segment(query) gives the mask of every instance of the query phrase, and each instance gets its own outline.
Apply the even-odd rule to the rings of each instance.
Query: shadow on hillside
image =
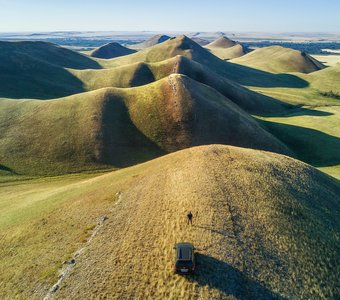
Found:
[[[294,106],[293,105],[287,109],[280,112],[268,114],[257,114],[255,115],[266,117],[286,117],[307,116],[327,116],[334,115],[333,113],[321,111],[314,109],[302,108],[304,107],[298,106],[300,105]]]
[[[133,123],[123,99],[116,97],[106,102],[103,108],[102,139],[102,145],[101,162],[112,165],[119,168],[127,167],[135,164],[144,162],[166,154],[168,154],[141,132]]]
[[[101,67],[97,62],[85,56],[73,51],[45,42],[0,42],[0,63],[1,67],[0,78],[1,83],[0,88],[0,97],[11,98],[51,99],[70,95],[84,91],[83,83],[75,76],[65,68],[80,69],[100,69]]]
[[[340,164],[340,157],[339,153],[340,145],[340,138],[325,133],[317,130],[298,126],[278,123],[269,121],[257,120],[261,125],[263,127],[286,145],[297,154],[297,158],[316,167],[323,167],[332,166]]]
[[[0,97],[6,98],[19,99],[23,98],[45,100],[68,96],[85,91],[82,82],[67,70],[53,66],[46,68],[42,67],[38,70],[32,69],[28,67],[24,70],[19,70],[19,74],[13,76],[6,74],[0,74],[0,80],[2,83],[0,86]]]
[[[211,288],[216,289],[228,296],[232,296],[238,299],[284,299],[284,298],[276,294],[262,284],[250,279],[242,272],[225,262],[204,254],[196,253],[196,260],[197,266],[195,274],[189,276],[188,280],[196,282],[201,286],[208,286]]]
[[[305,80],[295,75],[291,74],[276,74],[245,66],[233,63],[223,61],[223,65],[218,68],[219,73],[226,77],[235,81],[242,85],[249,86],[269,88],[281,87],[284,88],[304,88],[309,86],[309,83]]]

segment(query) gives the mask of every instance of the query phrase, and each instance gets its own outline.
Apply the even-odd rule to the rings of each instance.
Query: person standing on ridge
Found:
[[[187,224],[190,225],[188,224],[192,225],[192,220],[193,216],[190,210],[189,213],[187,215]]]

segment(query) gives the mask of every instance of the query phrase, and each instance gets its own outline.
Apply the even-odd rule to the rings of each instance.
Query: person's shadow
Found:
[[[208,286],[211,288],[218,290],[227,296],[232,296],[238,299],[284,299],[283,297],[273,292],[262,284],[248,278],[240,271],[225,262],[204,254],[198,253],[195,254],[196,266],[197,266],[194,274],[188,276],[188,280],[197,282],[201,286]]]

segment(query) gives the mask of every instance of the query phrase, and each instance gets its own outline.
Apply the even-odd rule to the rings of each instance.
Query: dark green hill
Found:
[[[158,34],[141,43],[128,46],[132,49],[138,49],[138,50],[147,48],[164,42],[171,38],[170,37],[166,35]]]
[[[82,83],[65,68],[82,69],[97,69],[101,68],[98,63],[85,56],[78,53],[47,42],[26,42],[0,42],[0,97],[17,98],[37,98],[41,99],[52,98],[69,95],[83,91]]]

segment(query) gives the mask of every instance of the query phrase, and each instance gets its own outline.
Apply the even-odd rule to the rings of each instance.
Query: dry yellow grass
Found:
[[[139,298],[162,299],[257,299],[269,297],[302,298],[332,298],[336,293],[338,249],[339,245],[335,234],[339,229],[339,185],[326,176],[311,167],[288,157],[272,153],[226,146],[211,145],[183,150],[137,166],[67,185],[62,190],[58,185],[45,194],[44,201],[59,204],[49,208],[42,216],[24,220],[2,231],[1,264],[1,281],[7,284],[0,286],[0,292],[5,298],[42,299],[57,276],[55,272],[65,258],[70,257],[75,250],[82,247],[82,242],[98,217],[105,214],[108,218],[83,253],[78,257],[74,268],[55,295],[55,299],[84,299],[97,298],[124,299]],[[172,246],[179,241],[190,241],[198,248],[196,276],[184,277],[172,274],[173,256]],[[15,201],[24,203],[29,193],[18,199],[22,186],[18,183],[0,190],[0,200],[6,193]],[[188,209],[194,212],[194,224],[191,228],[186,225],[185,216]],[[36,191],[35,198],[40,192]]]

